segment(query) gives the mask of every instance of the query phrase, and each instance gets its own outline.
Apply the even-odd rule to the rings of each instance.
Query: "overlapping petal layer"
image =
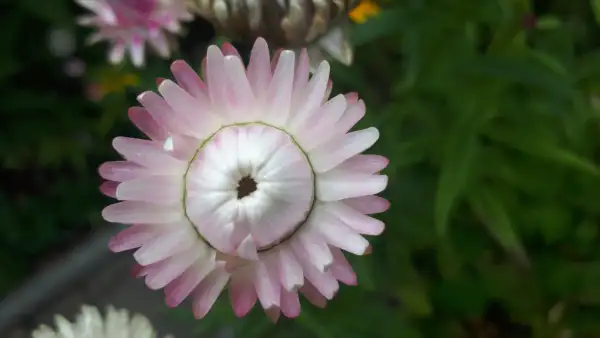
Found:
[[[105,40],[111,44],[108,56],[109,61],[113,63],[120,63],[128,52],[134,65],[139,67],[144,64],[146,42],[162,57],[167,58],[170,54],[170,48],[168,40],[168,34],[177,34],[181,31],[180,22],[192,19],[192,15],[187,11],[185,0],[76,0],[81,6],[89,10],[93,14],[83,16],[78,20],[81,25],[93,27],[97,30],[89,39],[90,44]]]
[[[384,223],[368,215],[385,211],[390,206],[386,200],[375,195],[386,188],[387,177],[378,173],[389,164],[383,156],[361,154],[377,141],[380,133],[374,128],[349,132],[365,113],[365,104],[353,93],[330,98],[329,65],[324,61],[310,77],[308,54],[282,51],[272,61],[265,40],[257,39],[247,69],[235,49],[227,43],[222,49],[212,46],[208,48],[203,81],[184,61],[176,61],[171,67],[175,80],[161,81],[157,93],[146,92],[137,97],[142,106],[130,109],[130,118],[150,139],[115,138],[113,146],[126,160],[106,163],[100,167],[100,175],[107,180],[101,190],[121,201],[103,210],[105,220],[132,225],[112,239],[110,247],[114,252],[136,249],[134,256],[141,267],[134,272],[152,289],[165,288],[167,305],[176,306],[189,296],[193,297],[193,310],[198,319],[206,315],[224,288],[228,287],[235,315],[244,316],[258,301],[271,318],[294,317],[300,313],[299,292],[316,306],[322,306],[338,292],[339,282],[355,286],[357,278],[341,250],[358,255],[366,254],[370,244],[362,235],[379,235],[384,229]]]

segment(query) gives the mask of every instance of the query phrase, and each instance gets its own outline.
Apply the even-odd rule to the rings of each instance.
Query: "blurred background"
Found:
[[[373,254],[363,257],[350,257],[360,280],[357,287],[344,287],[325,310],[305,303],[300,318],[270,323],[258,307],[245,319],[235,319],[225,294],[206,319],[194,322],[188,305],[169,311],[162,303],[160,292],[150,292],[129,275],[130,261],[107,252],[105,239],[116,230],[102,220],[99,213],[109,200],[100,194],[97,167],[101,162],[118,158],[109,144],[115,135],[137,135],[126,114],[139,92],[154,88],[156,77],[169,77],[169,61],[150,56],[144,69],[135,69],[128,63],[112,67],[106,60],[106,44],[87,46],[83,41],[90,31],[77,25],[74,19],[85,11],[70,0],[0,0],[0,337],[20,337],[58,311],[75,311],[82,303],[119,304],[147,314],[159,323],[159,330],[183,332],[176,337],[209,337],[226,327],[235,337],[252,338],[266,337],[541,338],[600,337],[600,0],[382,0],[378,14],[354,22],[351,32],[356,54],[352,67],[332,62],[334,92],[357,91],[367,104],[367,114],[361,126],[377,125],[382,135],[373,152],[388,156],[390,184],[384,196],[393,202],[390,210],[380,216],[388,225],[383,235],[372,239]],[[184,58],[198,69],[207,44],[220,42],[210,24],[198,18],[186,25],[174,58]]]

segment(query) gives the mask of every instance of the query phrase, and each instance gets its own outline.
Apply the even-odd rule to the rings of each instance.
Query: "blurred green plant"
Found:
[[[227,300],[222,300],[207,318],[198,323],[198,334],[229,324],[243,338],[302,337],[509,338],[532,337],[537,338],[600,337],[600,243],[598,222],[600,217],[600,66],[598,1],[452,0],[382,0],[382,13],[353,28],[353,41],[357,48],[356,63],[349,68],[333,63],[334,91],[358,91],[369,107],[364,125],[377,125],[382,137],[374,152],[388,155],[390,186],[384,195],[393,202],[390,210],[381,216],[388,226],[384,235],[373,239],[373,253],[365,257],[350,257],[359,277],[358,287],[343,287],[337,297],[321,310],[304,303],[300,318],[270,324],[258,308],[245,319],[234,319]],[[3,176],[0,198],[0,293],[9,289],[32,269],[33,262],[53,248],[69,244],[99,222],[99,210],[104,204],[97,190],[96,164],[114,155],[109,144],[113,135],[134,133],[126,119],[126,107],[132,104],[133,93],[152,88],[156,77],[168,75],[167,63],[154,59],[142,73],[134,73],[126,66],[118,69],[105,65],[103,46],[77,50],[75,55],[85,60],[88,68],[84,78],[70,79],[63,73],[63,60],[49,53],[46,40],[49,29],[59,27],[74,33],[79,44],[86,33],[73,25],[74,4],[67,0],[53,0],[41,6],[32,0],[16,2],[0,0],[0,43],[6,52],[0,53],[0,171]],[[100,89],[100,96],[89,96],[89,83]]]
[[[369,109],[363,125],[377,125],[382,138],[374,152],[389,155],[390,186],[384,195],[392,201],[392,208],[381,216],[388,226],[383,236],[373,239],[373,255],[352,259],[360,279],[357,288],[344,287],[326,309],[316,309],[306,302],[300,318],[270,324],[258,308],[247,318],[234,320],[227,301],[199,324],[199,334],[223,325],[233,325],[239,337],[398,337],[413,338],[437,337],[534,338],[600,337],[600,240],[598,236],[600,211],[600,109],[600,59],[598,49],[597,1],[540,1],[533,3],[522,0],[398,0],[381,3],[384,9],[378,16],[354,27],[353,40],[358,49],[355,64],[349,68],[333,63],[334,91],[359,91]]]

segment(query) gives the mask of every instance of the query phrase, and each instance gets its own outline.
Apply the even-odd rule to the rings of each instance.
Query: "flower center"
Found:
[[[315,192],[314,172],[306,155],[291,136],[280,129],[260,123],[250,123],[223,127],[201,144],[191,162],[185,177],[186,192],[184,198],[186,216],[197,230],[201,237],[217,250],[229,254],[234,254],[237,247],[242,243],[252,240],[258,251],[265,251],[290,238],[305,222],[313,207]]]
[[[250,195],[257,190],[257,184],[255,180],[249,176],[245,176],[238,182],[237,193],[237,197],[238,199],[242,199]]]

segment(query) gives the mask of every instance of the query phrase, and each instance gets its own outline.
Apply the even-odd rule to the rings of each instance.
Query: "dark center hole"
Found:
[[[249,176],[244,176],[246,177],[241,178],[239,182],[238,181],[237,194],[237,198],[240,199],[244,198],[244,197],[248,196],[257,190],[257,184],[255,180]]]

